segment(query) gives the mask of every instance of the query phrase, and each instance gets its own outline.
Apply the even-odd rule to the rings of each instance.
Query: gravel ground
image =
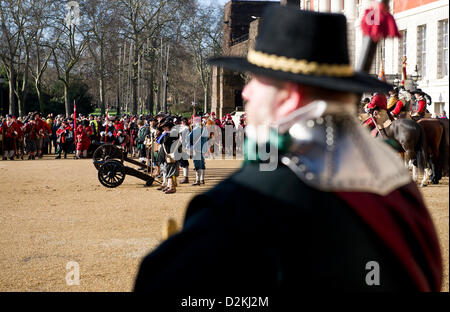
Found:
[[[55,160],[50,156],[41,160],[31,161],[0,161],[0,199],[15,198],[0,207],[0,291],[128,291],[132,290],[138,267],[143,256],[159,244],[162,239],[162,229],[168,218],[173,217],[180,224],[183,218],[187,203],[197,194],[206,190],[225,178],[240,166],[240,161],[220,160],[207,161],[206,185],[200,187],[184,186],[179,187],[176,194],[166,195],[152,188],[144,188],[142,180],[127,176],[124,183],[118,189],[108,189],[100,185],[97,179],[97,173],[90,160]],[[440,185],[427,187],[422,190],[440,236],[445,266],[444,290],[448,292],[449,220],[449,191],[447,177]],[[79,264],[80,285],[67,286],[66,279],[77,268],[68,266],[72,261]],[[191,162],[190,179],[195,179]]]

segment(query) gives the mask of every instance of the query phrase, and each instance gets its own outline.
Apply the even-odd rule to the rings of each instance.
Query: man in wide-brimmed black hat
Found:
[[[388,145],[371,137],[360,125],[355,116],[359,101],[356,94],[367,92],[387,92],[392,86],[353,69],[348,58],[346,20],[344,15],[302,11],[274,5],[263,16],[255,46],[245,58],[220,58],[212,60],[211,64],[234,70],[252,73],[253,77],[243,91],[247,115],[247,150],[246,161],[240,170],[208,192],[194,198],[189,205],[182,230],[170,238],[143,260],[135,285],[135,291],[167,291],[187,294],[300,293],[304,291],[440,291],[442,277],[442,264],[438,239],[432,221],[419,192],[402,163]]]
[[[424,96],[424,92],[420,89],[417,89],[412,91],[412,93],[415,97],[415,104],[413,108],[411,116],[414,118],[419,119],[425,116],[426,110],[426,100]]]

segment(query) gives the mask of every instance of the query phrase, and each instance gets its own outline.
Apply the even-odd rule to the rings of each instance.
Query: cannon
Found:
[[[142,180],[145,181],[145,186],[150,187],[155,181],[154,177],[151,174],[152,170],[152,166],[145,163],[145,164],[130,158],[128,158],[127,153],[121,148],[112,144],[104,144],[96,149],[93,155],[93,162],[94,166],[98,171],[98,179],[103,186],[110,188],[115,188],[121,185],[125,179],[126,175],[130,175]],[[139,166],[142,171],[124,165],[125,162],[130,163],[134,165]],[[162,182],[156,181],[158,183]]]

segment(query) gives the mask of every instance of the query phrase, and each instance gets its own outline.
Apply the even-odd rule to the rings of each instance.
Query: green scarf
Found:
[[[260,162],[258,151],[260,149],[266,152],[271,150],[269,148],[275,148],[279,151],[277,152],[282,154],[287,152],[291,144],[291,136],[287,133],[283,134],[279,134],[279,133],[272,129],[271,129],[269,133],[269,138],[267,142],[263,145],[258,146],[256,140],[246,137],[244,144],[244,152],[245,160],[243,166],[247,163]]]

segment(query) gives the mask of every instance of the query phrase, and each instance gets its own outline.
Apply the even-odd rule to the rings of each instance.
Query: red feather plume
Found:
[[[398,30],[394,17],[390,13],[385,5],[379,2],[376,6],[366,10],[364,14],[363,18],[361,22],[361,28],[364,36],[370,36],[374,42],[378,42],[379,39],[390,37],[402,37]]]

